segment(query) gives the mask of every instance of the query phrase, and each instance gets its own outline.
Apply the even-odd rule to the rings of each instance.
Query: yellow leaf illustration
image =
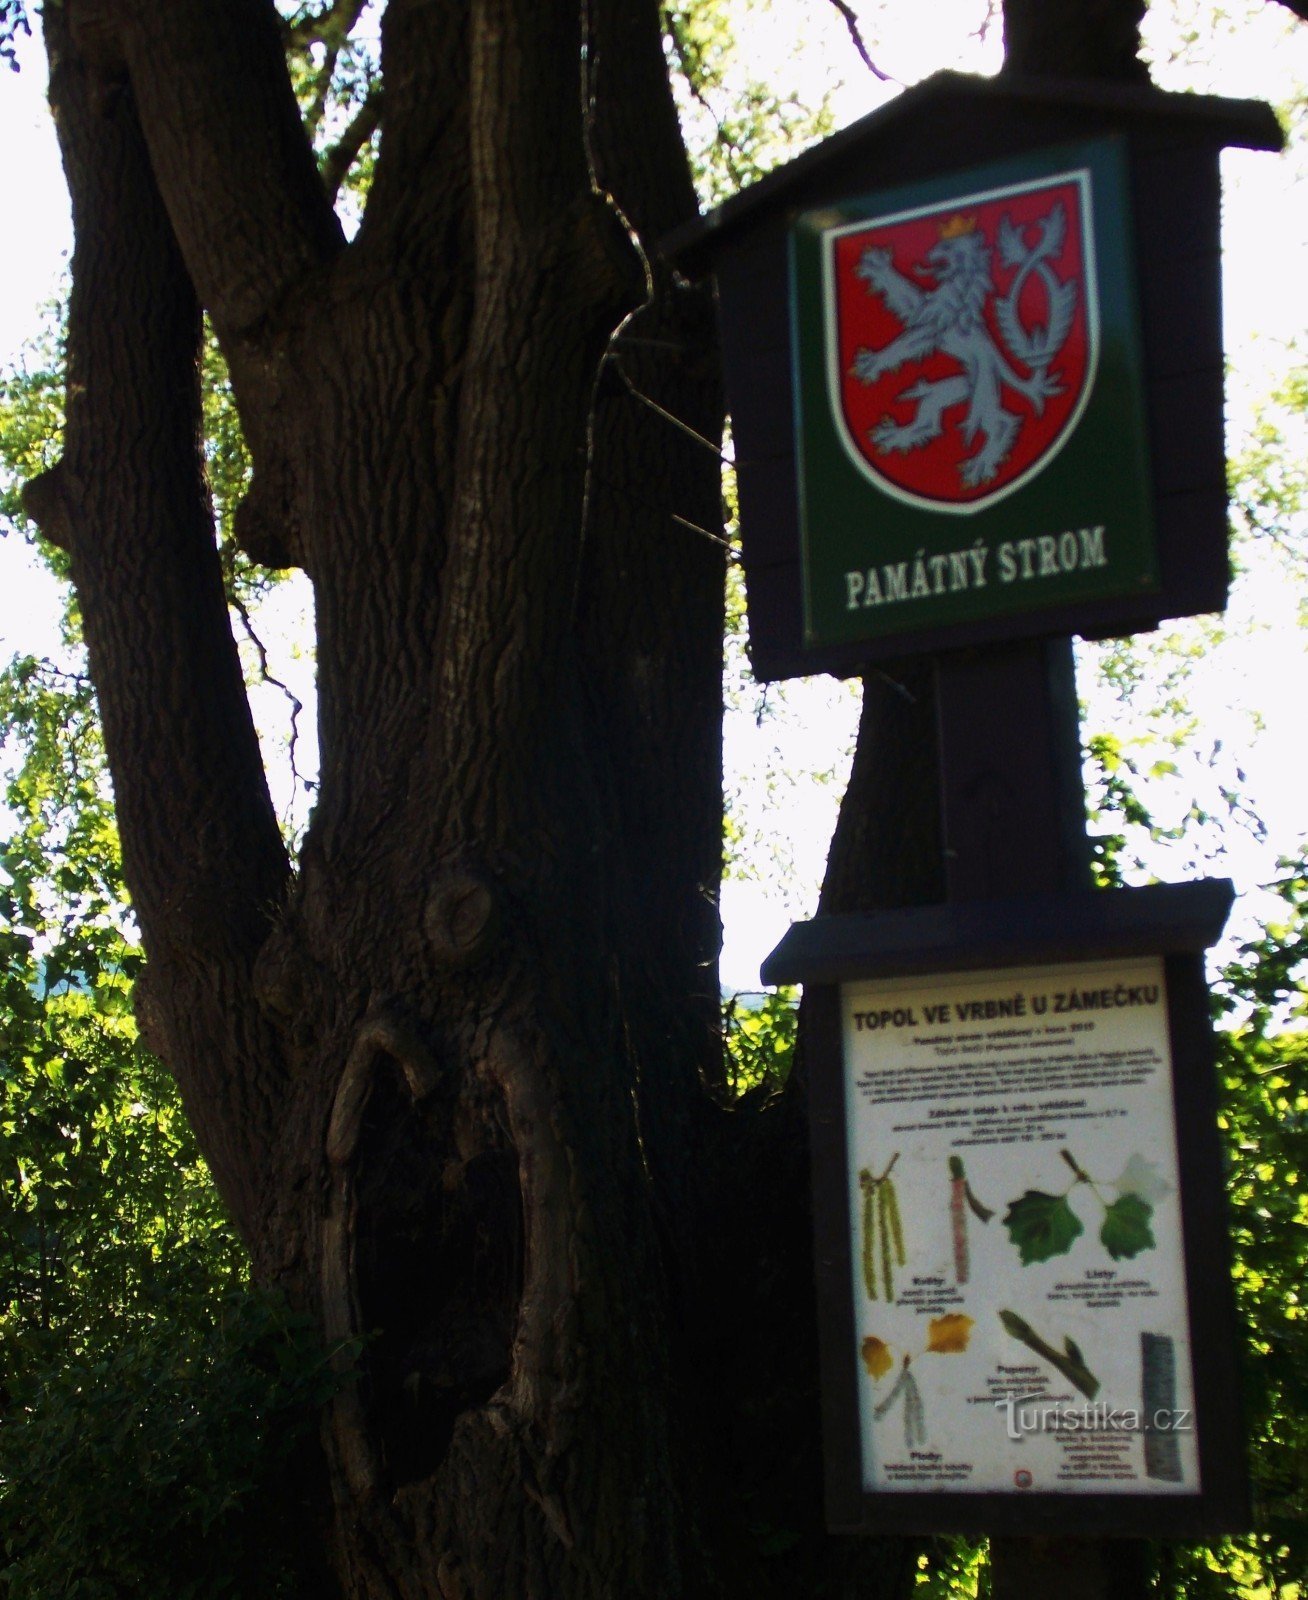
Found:
[[[863,1339],[861,1350],[863,1362],[873,1379],[879,1379],[895,1364],[889,1345],[872,1335]]]
[[[967,1350],[971,1331],[975,1320],[962,1313],[948,1313],[930,1320],[926,1350],[933,1353],[960,1353]]]

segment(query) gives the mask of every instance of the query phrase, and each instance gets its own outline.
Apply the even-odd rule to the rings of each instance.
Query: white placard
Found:
[[[840,990],[850,1164],[848,1175],[864,1488],[880,1492],[1198,1493],[1199,1479],[1163,961],[1149,958],[846,984]]]

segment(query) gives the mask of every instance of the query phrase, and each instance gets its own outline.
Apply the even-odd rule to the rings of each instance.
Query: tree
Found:
[[[51,87],[76,218],[64,457],[28,485],[27,506],[72,566],[112,772],[125,871],[149,961],[135,992],[142,1032],[174,1073],[203,1151],[262,1281],[314,1319],[343,1364],[322,1436],[342,1590],[359,1597],[827,1592],[894,1595],[910,1580],[915,1551],[891,1542],[875,1556],[821,1535],[800,1086],[736,1103],[722,1060],[714,963],[721,818],[719,729],[723,567],[716,450],[721,420],[709,293],[662,262],[656,241],[695,210],[653,0],[389,0],[382,21],[382,80],[319,172],[287,76],[286,47],[336,49],[363,5],[336,0],[281,23],[268,0],[64,0],[45,9]],[[222,345],[255,471],[235,535],[254,562],[304,566],[316,588],[322,762],[319,804],[294,863],[279,836],[241,682],[203,471],[201,307]],[[932,816],[926,698],[872,690],[828,889],[829,907],[931,898],[939,854],[931,832],[906,844],[905,818]],[[1013,60],[1027,70],[1134,71],[1137,6],[1010,5]],[[347,244],[331,191],[379,118],[381,146],[361,228]]]

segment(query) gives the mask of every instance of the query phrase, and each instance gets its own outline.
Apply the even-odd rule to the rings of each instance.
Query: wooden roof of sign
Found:
[[[1003,74],[991,78],[942,70],[767,174],[708,213],[670,234],[662,243],[663,252],[691,272],[708,268],[717,250],[766,219],[777,207],[821,202],[815,190],[844,182],[854,164],[860,183],[870,177],[865,163],[870,154],[878,158],[883,181],[896,183],[1028,146],[1041,130],[1052,138],[1127,127],[1167,127],[1180,141],[1279,152],[1285,137],[1271,107],[1263,101],[1177,93],[1137,85]],[[904,142],[925,133],[928,142],[921,156]],[[984,119],[984,151],[973,139],[979,113]]]

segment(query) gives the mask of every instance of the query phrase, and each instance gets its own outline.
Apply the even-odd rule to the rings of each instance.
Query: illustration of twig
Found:
[[[961,1159],[952,1155],[948,1160],[951,1181],[950,1207],[956,1281],[960,1285],[968,1283],[970,1266],[966,1226],[966,1211],[969,1207],[981,1223],[987,1223],[993,1215],[993,1210],[982,1205],[971,1188]]]
[[[877,1267],[879,1263],[882,1287],[886,1301],[893,1301],[893,1263],[904,1266],[906,1259],[899,1208],[891,1174],[900,1154],[895,1151],[884,1171],[876,1178],[868,1168],[860,1169],[859,1180],[863,1198],[863,1237],[862,1264],[865,1287],[870,1300],[878,1299]]]
[[[1100,1389],[1099,1381],[1086,1365],[1080,1349],[1070,1338],[1065,1338],[1063,1352],[1048,1344],[1021,1316],[1006,1308],[998,1313],[1007,1332],[1053,1366],[1090,1400],[1094,1399]]]
[[[905,1354],[899,1375],[890,1390],[874,1409],[874,1419],[882,1420],[901,1398],[903,1402],[905,1444],[908,1449],[916,1448],[925,1442],[925,1411],[919,1387],[910,1369],[911,1357]]]

